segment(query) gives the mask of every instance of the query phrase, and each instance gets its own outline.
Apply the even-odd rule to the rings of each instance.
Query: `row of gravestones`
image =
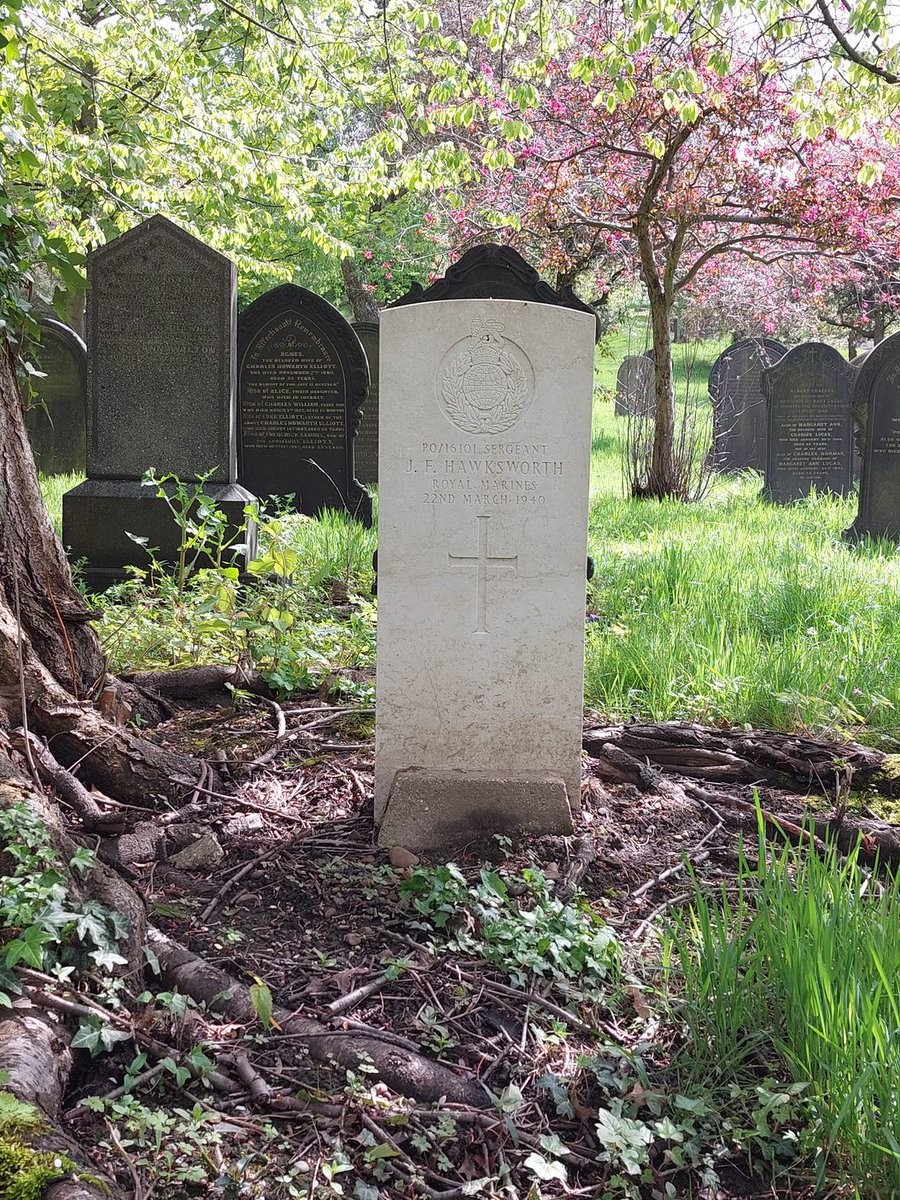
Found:
[[[92,348],[87,371],[88,409],[87,481],[64,500],[64,539],[76,557],[87,560],[90,581],[98,585],[123,575],[124,565],[135,560],[135,535],[171,557],[172,523],[139,480],[148,465],[193,481],[213,468],[206,485],[237,527],[255,496],[295,494],[302,512],[342,506],[369,524],[372,500],[359,482],[377,482],[378,401],[378,326],[351,326],[323,299],[293,284],[275,288],[236,317],[233,264],[162,217],[155,217],[98,251],[89,259],[88,337]],[[853,369],[831,348],[815,342],[784,356],[784,346],[767,339],[748,339],[728,347],[713,369],[710,382],[716,416],[716,459],[722,469],[760,466],[768,445],[767,488],[773,499],[788,500],[816,488],[844,492],[852,485],[849,382],[857,374],[857,427],[866,425],[868,390],[877,390],[886,371]],[[47,369],[42,406],[33,406],[27,417],[40,464],[48,473],[81,465],[60,460],[60,447],[77,448],[84,431],[75,407],[61,405],[59,392],[83,387],[85,346],[59,322],[46,322],[40,365]],[[530,298],[553,304],[555,294],[516,253],[496,246],[472,250],[426,291],[417,286],[397,304],[452,298]],[[897,517],[882,519],[881,491],[896,495],[897,448],[889,432],[876,434],[869,462],[875,473],[862,497],[876,497],[871,518],[864,507],[857,531],[896,534]],[[621,390],[652,391],[652,361],[643,356],[625,360],[636,368]],[[769,405],[770,436],[766,437],[762,384],[764,369],[782,359],[765,377],[776,401]],[[871,363],[895,362],[898,349],[891,338],[879,348]],[[367,401],[368,359],[375,384]],[[587,310],[572,294],[564,301]],[[48,438],[48,412],[56,425]]]
[[[808,495],[812,489],[846,496],[852,491],[854,478],[861,474],[860,512],[851,534],[900,537],[900,335],[893,336],[849,364],[835,348],[820,342],[804,343],[788,351],[780,342],[766,338],[743,339],[726,348],[713,366],[709,381],[714,423],[713,461],[718,470],[758,469],[765,474],[765,496],[777,503],[788,503]],[[650,354],[623,359],[617,378],[615,409],[617,415],[642,415],[653,411],[653,362]]]
[[[205,491],[227,515],[229,537],[244,524],[245,512],[259,497],[293,495],[296,508],[312,516],[326,508],[342,508],[370,525],[373,501],[363,482],[378,482],[378,326],[349,324],[327,301],[294,284],[274,288],[237,315],[235,268],[231,262],[159,215],[94,252],[88,259],[87,347],[60,323],[47,320],[37,362],[47,372],[27,419],[39,467],[48,472],[86,468],[87,480],[63,497],[63,539],[73,558],[85,562],[87,583],[98,588],[125,576],[127,565],[148,565],[151,547],[166,562],[177,556],[179,533],[166,507],[140,480],[149,467],[189,484],[203,480]],[[593,314],[567,287],[556,293],[516,252],[499,246],[473,248],[426,291],[416,284],[397,304],[476,297],[511,298],[568,306]],[[78,417],[81,395],[85,397],[86,441]],[[63,406],[62,391],[76,403]],[[165,486],[174,501],[176,483]],[[59,436],[68,421],[71,437]]]

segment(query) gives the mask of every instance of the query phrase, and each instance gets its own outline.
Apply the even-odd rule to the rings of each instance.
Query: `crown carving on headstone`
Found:
[[[470,335],[475,341],[470,350],[472,363],[496,361],[499,353],[505,344],[504,339],[500,336],[505,329],[505,325],[495,320],[477,318],[470,324]]]

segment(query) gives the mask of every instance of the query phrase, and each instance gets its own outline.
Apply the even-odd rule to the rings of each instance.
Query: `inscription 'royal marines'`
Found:
[[[509,429],[520,417],[531,398],[530,365],[521,351],[502,337],[505,327],[502,323],[489,319],[476,319],[471,322],[469,337],[451,349],[448,361],[440,376],[440,399],[443,412],[456,427],[466,432],[496,434]]]

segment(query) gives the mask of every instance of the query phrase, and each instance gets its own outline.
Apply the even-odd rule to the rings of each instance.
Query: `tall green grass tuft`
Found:
[[[666,942],[666,963],[682,977],[684,1008],[690,1039],[679,1063],[686,1084],[715,1086],[773,1068],[805,1085],[811,1116],[809,1136],[822,1182],[826,1173],[854,1184],[860,1196],[883,1197],[900,1193],[900,878],[881,881],[860,865],[855,851],[844,859],[831,847],[823,857],[792,847],[772,855],[761,834],[757,867],[742,859],[738,893],[711,902],[698,887],[688,911],[673,918]]]

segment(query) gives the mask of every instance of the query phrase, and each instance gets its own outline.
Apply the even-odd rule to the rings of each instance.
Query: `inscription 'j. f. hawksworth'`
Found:
[[[491,519],[490,515],[479,515],[476,519],[478,523],[478,555],[467,556],[448,554],[449,567],[467,567],[471,564],[476,564],[476,633],[487,633],[486,620],[488,570],[494,568],[517,571],[518,556],[492,556],[488,554],[488,523]]]
[[[531,368],[524,353],[501,336],[506,326],[496,320],[477,318],[471,322],[469,337],[452,348],[439,377],[439,398],[443,412],[454,425],[465,432],[494,434],[506,431],[520,418],[532,395]]]

